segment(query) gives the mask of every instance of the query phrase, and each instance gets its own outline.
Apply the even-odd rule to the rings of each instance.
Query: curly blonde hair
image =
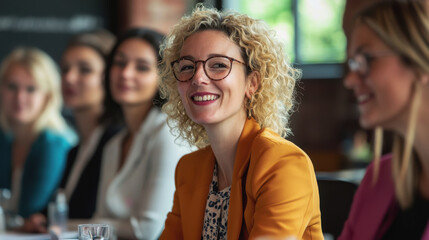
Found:
[[[257,71],[260,75],[259,87],[250,100],[249,98],[244,107],[261,126],[270,128],[283,137],[290,133],[288,125],[289,117],[294,107],[294,90],[296,82],[301,76],[301,71],[292,67],[288,62],[282,43],[277,37],[275,31],[271,30],[266,23],[260,20],[253,19],[246,15],[233,12],[221,12],[215,9],[205,7],[199,3],[189,16],[185,16],[174,26],[161,47],[161,53],[163,57],[161,64],[161,82],[160,86],[161,96],[168,99],[162,110],[168,115],[168,123],[174,134],[186,140],[192,145],[202,148],[209,144],[207,135],[204,128],[190,119],[186,113],[177,89],[177,82],[174,76],[170,63],[180,57],[180,51],[187,37],[197,32],[208,30],[217,30],[223,32],[240,47],[242,56],[247,66],[247,74]]]

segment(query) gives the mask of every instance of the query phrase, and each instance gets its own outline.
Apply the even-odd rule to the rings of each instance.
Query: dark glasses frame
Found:
[[[170,63],[173,71],[174,76],[178,82],[186,82],[192,79],[196,73],[197,65],[200,61],[203,65],[203,69],[206,75],[210,80],[215,81],[219,81],[225,79],[230,73],[232,69],[232,64],[233,62],[237,62],[246,66],[247,66],[247,64],[241,61],[234,58],[222,55],[215,55],[210,57],[205,60],[194,60],[188,57],[183,57],[176,60]],[[206,69],[206,62],[214,58],[219,58],[219,57],[228,59],[230,61],[230,65],[229,72],[223,77],[219,79],[216,79],[209,76]],[[187,60],[193,62],[194,66],[193,73],[189,79],[184,80],[180,80],[176,74],[174,66],[175,64],[180,62],[182,60]]]

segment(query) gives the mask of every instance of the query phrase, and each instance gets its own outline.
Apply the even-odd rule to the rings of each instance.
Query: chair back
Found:
[[[317,177],[320,199],[320,205],[322,225],[322,229],[324,233],[328,233],[332,235],[335,239],[341,234],[344,224],[347,219],[356,190],[357,190],[358,184],[353,182],[340,179],[336,178],[324,177]]]

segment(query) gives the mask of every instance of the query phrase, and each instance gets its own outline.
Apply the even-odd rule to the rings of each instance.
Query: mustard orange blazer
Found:
[[[227,226],[227,239],[253,239],[260,236],[281,237],[293,236],[299,239],[310,239],[314,240],[323,239],[320,214],[318,189],[312,162],[304,152],[292,143],[282,138],[271,130],[265,128],[261,129],[259,125],[255,120],[251,119],[246,122],[238,143],[231,187],[230,201]],[[207,198],[215,163],[214,154],[210,146],[184,156],[177,165],[175,179],[176,189],[172,211],[168,214],[165,224],[165,228],[160,239],[170,240],[174,239],[201,240],[203,223]],[[247,203],[243,211],[242,183],[247,169],[247,174],[245,188]]]

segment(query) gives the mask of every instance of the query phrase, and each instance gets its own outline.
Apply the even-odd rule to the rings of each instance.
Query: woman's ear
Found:
[[[258,90],[259,86],[261,80],[260,73],[256,71],[254,71],[248,75],[247,80],[247,85],[245,93],[247,98],[250,99],[251,99],[252,95]]]

